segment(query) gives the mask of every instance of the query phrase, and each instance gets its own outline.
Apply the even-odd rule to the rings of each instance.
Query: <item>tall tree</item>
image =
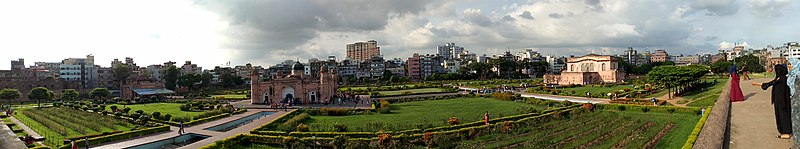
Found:
[[[211,82],[213,78],[213,75],[212,74],[208,72],[204,72],[200,77],[202,83],[200,84],[202,88],[210,87],[210,86],[212,82]]]
[[[195,90],[199,82],[200,83],[201,83],[201,79],[199,75],[195,74],[187,74],[180,77],[179,78],[177,82],[179,86],[187,87],[190,91]]]
[[[38,87],[31,89],[29,93],[28,94],[28,98],[34,100],[36,100],[39,107],[41,106],[41,101],[47,101],[52,99],[53,98],[53,94],[46,88],[42,87]]]
[[[0,90],[0,99],[6,100],[7,105],[9,101],[12,100],[19,98],[20,98],[21,94],[18,89],[14,89],[7,88]]]
[[[164,78],[165,82],[165,88],[172,90],[175,90],[177,83],[176,85],[179,75],[179,70],[173,65],[172,65],[165,70],[165,74]]]
[[[382,75],[382,80],[388,81],[386,80],[388,80],[395,75],[390,71],[389,70],[385,70]]]
[[[91,97],[97,99],[97,98],[102,99],[103,99],[111,94],[110,93],[107,88],[95,88],[91,90],[89,94],[90,96]]]
[[[62,95],[61,99],[63,100],[67,100],[72,101],[78,99],[80,97],[80,93],[74,89],[67,89],[62,91]]]
[[[711,65],[711,71],[718,75],[720,75],[728,72],[729,68],[733,65],[733,63],[728,61],[721,60],[716,62],[712,64]]]
[[[124,85],[129,77],[132,75],[132,71],[131,70],[127,65],[123,64],[116,64],[114,68],[112,70],[114,79],[118,82],[119,86],[118,87],[120,90],[123,84]]]
[[[744,71],[751,72],[763,72],[765,71],[763,63],[761,62],[759,58],[751,54],[741,56],[734,59],[735,64],[741,68],[738,69],[742,69],[741,67],[744,67]]]

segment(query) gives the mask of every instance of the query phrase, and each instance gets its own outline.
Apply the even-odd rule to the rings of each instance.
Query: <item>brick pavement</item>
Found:
[[[776,135],[779,135],[775,121],[774,109],[771,103],[771,89],[763,90],[758,86],[752,86],[752,82],[762,83],[770,81],[773,78],[759,78],[751,80],[741,81],[740,86],[745,97],[745,101],[739,102],[735,102],[731,104],[730,119],[730,142],[728,142],[731,148],[735,149],[740,148],[744,149],[763,148],[782,148],[784,149],[793,147],[790,139],[778,139]]]

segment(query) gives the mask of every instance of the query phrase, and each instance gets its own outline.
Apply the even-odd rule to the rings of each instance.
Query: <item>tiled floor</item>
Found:
[[[249,131],[258,127],[291,111],[280,111],[260,109],[248,109],[248,111],[242,114],[238,114],[233,116],[214,121],[208,122],[198,125],[185,128],[185,133],[193,133],[211,136],[211,137],[202,140],[180,148],[195,149],[207,145],[219,140],[233,136],[237,134],[242,134],[249,133]],[[101,149],[117,149],[135,146],[169,138],[178,136],[178,127],[170,127],[170,131],[146,136],[133,139],[108,143],[94,148]],[[226,132],[222,132],[203,130],[203,129],[236,120],[263,111],[270,111],[274,113],[264,118],[259,119],[245,125]]]

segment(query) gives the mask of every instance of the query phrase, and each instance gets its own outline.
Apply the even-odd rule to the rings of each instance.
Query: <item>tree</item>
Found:
[[[102,99],[103,99],[111,94],[110,93],[107,88],[95,88],[91,90],[89,94],[90,96],[91,97],[97,99],[97,98]]]
[[[62,91],[62,100],[68,100],[70,101],[78,99],[80,97],[80,93],[74,89],[67,89]]]
[[[733,65],[733,63],[728,61],[721,60],[712,64],[710,68],[711,68],[711,71],[718,75],[721,74],[727,73],[729,68]]]
[[[744,71],[751,72],[765,72],[764,66],[761,62],[759,58],[751,54],[741,56],[734,59],[735,64],[740,67],[737,69],[742,69],[742,67],[744,67]]]
[[[195,89],[197,84],[200,83],[201,83],[201,79],[199,75],[195,74],[187,74],[180,77],[179,78],[177,82],[178,85],[181,86],[187,87],[190,91]]]
[[[114,79],[119,83],[119,87],[121,90],[122,85],[126,83],[127,78],[131,76],[132,71],[131,70],[127,65],[121,64],[116,64],[112,70]]]
[[[165,75],[164,77],[165,83],[165,88],[172,90],[175,90],[177,83],[176,85],[179,75],[179,70],[173,65],[169,66],[165,71]]]
[[[491,70],[492,67],[493,66],[487,63],[480,63],[474,62],[476,63],[470,63],[466,66],[459,70],[462,75],[469,76],[471,77],[469,78],[478,78],[482,80],[486,79],[492,75],[493,74]]]
[[[389,79],[395,75],[391,72],[392,71],[387,70],[385,70],[382,75],[382,80],[389,81],[387,80],[391,80]]]
[[[0,99],[6,100],[7,105],[9,101],[12,100],[19,98],[20,98],[21,94],[18,89],[14,89],[7,88],[0,90]]]
[[[208,72],[204,72],[200,77],[201,82],[200,86],[204,88],[210,87],[210,86],[212,82],[211,82],[213,78],[213,76],[212,74]]]
[[[28,94],[28,98],[32,100],[36,100],[39,107],[41,106],[41,101],[45,101],[50,100],[53,98],[53,94],[46,88],[42,87],[38,87],[31,89],[29,93]]]

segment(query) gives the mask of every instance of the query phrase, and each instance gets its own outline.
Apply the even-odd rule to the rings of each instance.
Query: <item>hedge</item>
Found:
[[[428,92],[410,93],[405,94],[387,95],[383,95],[379,94],[375,95],[374,94],[370,94],[370,98],[388,97],[406,96],[413,95],[420,95],[431,94],[448,93],[454,93],[460,91],[456,89],[446,88],[442,91],[432,92]]]
[[[161,132],[168,131],[170,130],[170,126],[160,126],[156,127],[148,128],[144,129],[136,130],[108,135],[95,137],[93,138],[89,138],[89,144],[91,145],[95,145],[114,141],[127,139],[146,135]],[[81,140],[76,140],[76,144],[80,147],[86,146],[85,145],[85,139],[79,139]],[[68,149],[72,146],[68,145],[63,145],[58,148],[62,149]]]
[[[711,109],[710,107],[704,114],[700,120],[698,122],[694,128],[692,132],[686,142],[682,148],[685,149],[691,149],[693,146],[696,140],[706,121],[711,112],[710,113]]]
[[[272,128],[273,129],[277,127],[277,125],[281,124],[287,120],[300,113],[303,113],[301,112],[296,112],[300,110],[293,110],[289,112],[264,124],[251,131],[251,133],[256,134],[257,134],[257,131],[262,130],[268,129]]]
[[[199,149],[212,149],[229,148],[235,145],[239,144],[248,137],[247,135],[243,134],[238,134],[238,135],[213,142],[213,143],[202,147]]]
[[[377,137],[378,133],[376,132],[292,132],[288,134],[293,137],[329,137],[331,138],[342,135],[347,136],[351,138],[364,138]]]
[[[646,108],[650,110],[648,111],[655,112],[665,112],[669,113],[674,112],[682,113],[695,114],[699,115],[701,111],[700,108],[692,107],[685,107],[663,106],[648,106],[636,105],[616,104],[595,104],[595,108],[596,107],[600,109],[611,110],[616,110],[622,107],[627,110],[632,110],[641,111],[642,108]]]

